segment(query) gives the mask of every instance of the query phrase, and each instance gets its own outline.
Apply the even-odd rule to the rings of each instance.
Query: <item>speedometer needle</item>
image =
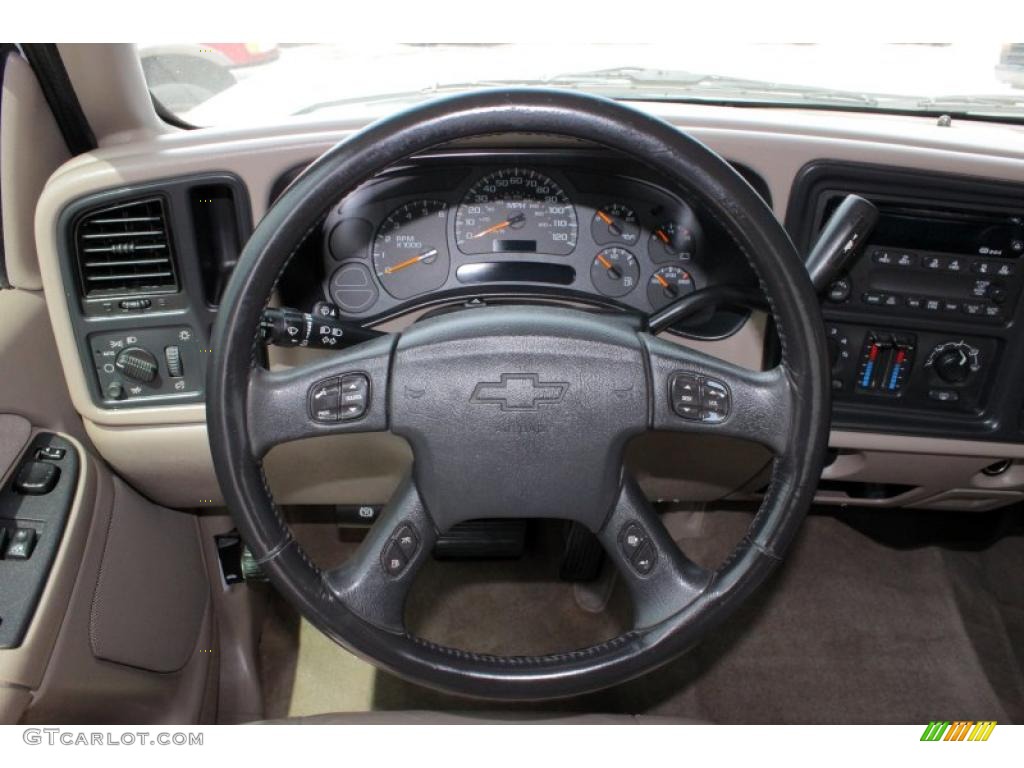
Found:
[[[399,271],[422,261],[426,261],[434,256],[438,253],[437,249],[431,249],[421,254],[417,255],[395,265],[384,268],[384,275],[389,275]]]
[[[526,216],[522,213],[517,213],[506,220],[490,227],[480,232],[470,235],[467,239],[476,239],[495,232],[500,231],[510,226],[523,222]]]

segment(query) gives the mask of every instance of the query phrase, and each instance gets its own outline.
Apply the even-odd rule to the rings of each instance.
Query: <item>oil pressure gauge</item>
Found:
[[[694,282],[691,274],[683,268],[676,266],[667,266],[659,269],[654,273],[648,282],[647,294],[652,307],[656,310],[661,309],[681,297],[694,291]]]

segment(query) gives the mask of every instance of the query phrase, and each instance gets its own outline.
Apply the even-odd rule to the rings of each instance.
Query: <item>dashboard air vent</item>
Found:
[[[76,247],[81,284],[86,297],[153,292],[169,292],[177,288],[171,241],[163,200],[160,196],[121,204],[90,212],[78,220],[75,235]]]

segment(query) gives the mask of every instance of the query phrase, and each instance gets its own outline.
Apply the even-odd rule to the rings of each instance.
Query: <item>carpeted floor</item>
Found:
[[[878,543],[830,516],[810,516],[786,564],[741,611],[689,655],[654,673],[611,690],[576,699],[519,707],[448,697],[382,673],[331,643],[274,597],[264,627],[261,656],[267,718],[344,711],[415,709],[463,711],[505,709],[670,715],[728,723],[918,723],[941,718],[1024,722],[1024,537],[1008,537],[981,551],[956,551],[934,546],[898,550]],[[582,611],[571,586],[556,581],[555,547],[541,535],[523,561],[428,564],[410,597],[409,627],[432,640],[484,652],[527,653],[583,646],[618,633],[629,623],[629,606],[621,590],[614,590],[605,612]],[[745,529],[749,516],[739,512],[686,513],[673,518],[670,528],[687,554],[706,565],[716,565]],[[322,566],[341,560],[356,544],[338,540],[334,529],[300,526],[297,534]]]

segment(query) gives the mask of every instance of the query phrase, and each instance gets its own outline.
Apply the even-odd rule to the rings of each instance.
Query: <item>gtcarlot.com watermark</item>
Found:
[[[167,732],[127,731],[115,733],[107,731],[94,731],[58,728],[26,728],[22,735],[23,741],[29,745],[64,746],[203,746],[204,733],[199,732]]]

